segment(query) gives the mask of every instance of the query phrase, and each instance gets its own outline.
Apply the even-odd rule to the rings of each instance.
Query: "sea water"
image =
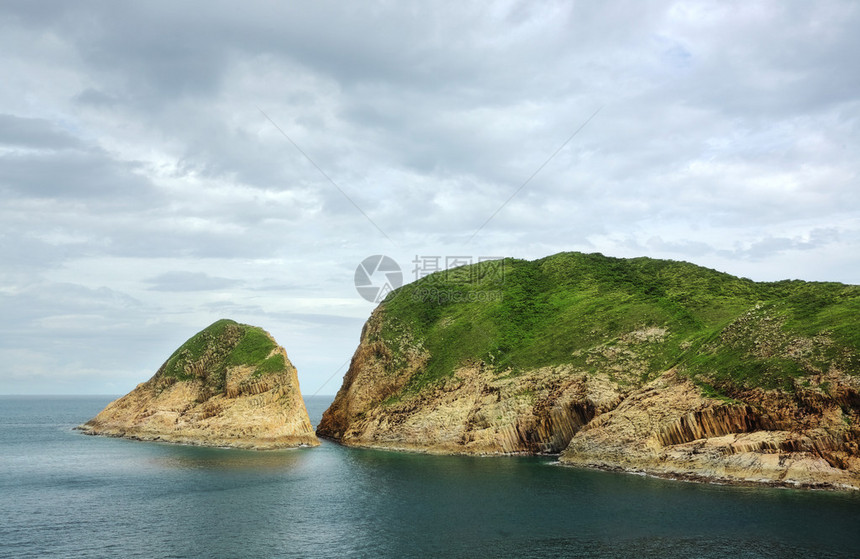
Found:
[[[0,397],[0,557],[235,558],[296,557],[860,557],[860,494],[708,485],[562,467],[551,457],[444,457],[345,448],[325,440],[319,448],[261,452],[207,448],[86,436],[72,429],[100,411],[113,397]],[[317,423],[331,397],[313,397],[306,400],[313,422]]]

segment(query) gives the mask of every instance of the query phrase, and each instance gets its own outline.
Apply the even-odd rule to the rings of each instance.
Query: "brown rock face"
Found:
[[[564,449],[577,431],[595,416],[612,408],[621,400],[624,390],[604,376],[575,373],[568,367],[546,367],[513,377],[500,376],[480,362],[460,368],[441,384],[414,392],[402,390],[413,374],[427,363],[428,355],[417,346],[408,352],[405,364],[397,367],[386,344],[371,340],[380,326],[381,312],[377,310],[371,317],[364,329],[361,342],[334,402],[324,415],[316,433],[348,445],[451,454],[557,453]]]
[[[337,401],[333,412],[325,415],[318,429],[318,435],[332,438],[347,445],[448,454],[467,454],[556,453],[564,449],[574,434],[595,415],[610,408],[620,397],[620,393],[603,378],[569,377],[570,371],[564,368],[547,368],[531,372],[515,379],[496,378],[490,370],[477,366],[458,369],[454,377],[437,386],[417,394],[406,394],[386,402],[376,402],[361,408]]]
[[[836,401],[830,401],[824,413],[811,412],[802,401],[787,402],[784,395],[762,391],[747,391],[745,404],[704,398],[695,385],[671,371],[629,396],[616,408],[592,421],[574,436],[559,459],[563,464],[642,472],[667,477],[741,483],[763,483],[775,485],[860,489],[860,456],[856,450],[860,432]],[[852,379],[843,377],[842,382],[851,383]]]
[[[230,321],[219,321],[186,342],[159,370],[150,380],[139,385],[128,394],[110,404],[94,418],[78,428],[89,434],[188,444],[256,449],[269,449],[318,445],[298,385],[297,372],[284,351],[264,330]]]

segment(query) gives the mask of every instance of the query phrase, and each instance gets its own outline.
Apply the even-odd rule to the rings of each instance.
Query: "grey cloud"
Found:
[[[35,118],[24,118],[7,114],[0,114],[0,145],[14,146],[44,150],[51,150],[78,147],[81,143],[70,134],[60,129],[50,120]]]
[[[16,234],[14,227],[0,226],[0,260],[4,264],[6,275],[16,272],[20,276],[25,277],[29,274],[38,273],[64,259],[71,252],[68,246],[58,246],[28,235],[22,235],[19,229]],[[45,225],[39,217],[32,216],[28,220],[31,228],[41,227]]]
[[[758,260],[769,257],[775,254],[793,251],[810,251],[838,242],[840,238],[839,230],[831,228],[814,229],[805,237],[782,237],[768,236],[751,243],[748,247],[736,250],[729,254],[753,260]]]
[[[243,282],[239,280],[222,277],[216,277],[200,272],[194,272],[175,271],[164,273],[143,281],[150,286],[149,289],[156,291],[183,292],[191,291],[195,292],[225,289],[241,285]]]
[[[2,295],[5,309],[10,313],[5,315],[9,322],[19,326],[30,320],[40,320],[54,316],[66,316],[90,313],[111,312],[121,312],[144,308],[144,303],[122,292],[106,287],[93,288],[78,284],[65,282],[41,282],[26,287],[12,295],[6,294]],[[62,301],[62,306],[57,306],[56,301]],[[5,328],[11,328],[11,324],[7,323]]]
[[[132,344],[143,320],[153,311],[140,301],[121,292],[105,287],[95,289],[77,284],[41,282],[13,292],[0,295],[0,305],[3,309],[4,321],[0,331],[0,348],[46,351],[54,357],[63,354],[83,358],[80,354],[82,347],[99,347],[99,352],[107,350],[121,352],[117,344]]]
[[[679,82],[681,95],[688,103],[717,107],[729,117],[744,117],[757,118],[816,111],[853,100],[860,80],[856,72],[843,72],[844,65],[860,45],[860,41],[852,31],[860,17],[856,6],[835,2],[826,2],[821,4],[787,3],[742,6],[740,10],[726,7],[710,26],[697,22],[680,25],[673,30],[682,35],[691,47],[691,67],[687,79]],[[826,39],[819,34],[824,27],[828,30]],[[835,42],[841,43],[841,48],[833,49]]]
[[[324,333],[327,328],[356,328],[360,330],[361,324],[365,321],[356,318],[325,314],[290,312],[273,312],[256,305],[239,305],[229,302],[221,301],[204,304],[203,308],[226,317],[236,317],[251,316],[256,317],[257,322],[266,322],[276,320],[280,323],[301,327],[303,330],[316,329]]]
[[[146,199],[152,195],[151,183],[137,173],[140,167],[138,163],[115,161],[99,150],[87,151],[15,154],[0,156],[0,187],[19,194],[42,198],[91,198],[100,197],[104,200],[115,200],[119,198]]]
[[[89,105],[95,107],[109,107],[117,104],[119,99],[102,91],[92,88],[87,88],[73,97],[75,102],[84,105]]]
[[[779,254],[792,253],[800,251],[812,251],[840,243],[843,236],[838,228],[814,228],[804,235],[792,236],[782,236],[764,235],[746,243],[737,243],[734,247],[728,248],[718,239],[708,242],[696,240],[684,240],[666,239],[661,236],[653,236],[642,242],[633,237],[628,237],[622,242],[627,248],[646,254],[659,253],[679,256],[694,262],[699,258],[715,255],[724,258],[742,261],[758,261]]]

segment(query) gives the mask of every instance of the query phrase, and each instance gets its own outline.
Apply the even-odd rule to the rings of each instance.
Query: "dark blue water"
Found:
[[[95,415],[111,397],[0,397],[0,557],[126,557],[159,558],[209,557],[230,558],[293,557],[728,557],[860,557],[860,495],[778,489],[722,487],[558,467],[545,458],[495,458],[439,457],[350,449],[324,442],[320,448],[267,452],[212,449],[85,436],[70,429]],[[308,408],[315,423],[331,398],[309,398]]]

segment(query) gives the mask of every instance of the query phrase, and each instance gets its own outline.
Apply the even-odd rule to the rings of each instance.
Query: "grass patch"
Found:
[[[249,326],[243,326],[243,334],[238,344],[232,349],[227,360],[228,365],[254,365],[261,366],[272,351],[277,347],[275,343],[262,329]]]
[[[701,380],[696,380],[694,382],[704,397],[714,399],[728,403],[737,404],[741,404],[743,403],[729,396],[719,389],[713,386],[713,385]]]
[[[513,374],[547,365],[572,364],[585,370],[605,370],[635,356],[635,382],[643,382],[674,366],[695,378],[752,387],[791,389],[797,380],[835,359],[843,359],[844,370],[858,371],[860,340],[860,287],[791,281],[760,283],[682,262],[644,258],[618,259],[597,254],[563,253],[535,261],[511,259],[473,265],[428,276],[392,292],[382,304],[383,320],[378,337],[389,348],[394,369],[404,362],[404,352],[417,344],[431,355],[427,365],[410,379],[406,390],[418,391],[451,375],[458,367],[481,361],[503,374]],[[797,338],[826,337],[813,348],[809,358],[790,349]],[[658,340],[638,340],[630,334],[656,327],[667,332]]]
[[[267,374],[278,373],[283,372],[288,368],[284,356],[280,354],[276,354],[266,359],[261,363],[259,365],[253,375],[258,377]]]
[[[159,370],[159,375],[183,381],[201,379],[217,388],[222,388],[226,381],[226,372],[229,367],[244,365],[254,367],[254,376],[283,372],[287,367],[286,360],[279,354],[269,356],[277,347],[276,343],[260,328],[243,324],[227,319],[221,319],[191,337],[174,352]]]

